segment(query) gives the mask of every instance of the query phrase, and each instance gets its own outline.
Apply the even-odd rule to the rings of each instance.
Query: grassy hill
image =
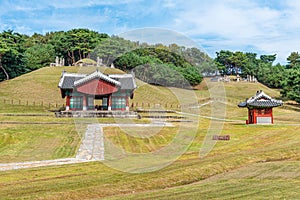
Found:
[[[108,127],[104,129],[105,135],[112,143],[128,152],[139,153],[146,153],[153,152],[171,143],[178,130],[182,131],[188,136],[193,134],[192,129],[197,127],[194,137],[184,154],[169,166],[153,172],[132,174],[111,168],[100,162],[94,162],[74,165],[39,168],[0,172],[0,196],[6,199],[20,198],[25,199],[67,199],[100,198],[104,197],[116,199],[227,199],[270,199],[296,199],[300,198],[298,193],[300,180],[300,170],[299,166],[300,156],[300,110],[298,106],[287,105],[274,109],[275,125],[245,125],[248,110],[237,107],[237,103],[255,94],[256,90],[261,90],[273,97],[279,97],[279,91],[271,89],[259,83],[213,83],[207,79],[199,86],[200,90],[189,90],[152,86],[138,81],[139,86],[132,101],[136,107],[149,107],[155,109],[160,103],[160,108],[171,109],[180,104],[185,114],[192,122],[173,123],[175,127],[166,128],[155,130],[156,134],[151,136],[152,129]],[[83,69],[76,67],[51,67],[38,70],[11,80],[0,83],[0,163],[62,158],[74,156],[79,146],[82,134],[74,124],[74,119],[55,118],[52,113],[48,112],[48,103],[54,109],[56,104],[64,104],[57,86],[62,70],[77,72]],[[208,118],[221,113],[211,113],[222,108],[226,108],[225,121],[221,130],[221,134],[228,134],[232,137],[230,141],[218,141],[212,150],[204,158],[199,158],[199,151],[208,133],[214,133],[214,129],[208,130],[211,124],[222,122]],[[115,69],[101,68],[107,73],[124,73]],[[115,123],[120,121],[112,119],[98,119],[99,122]],[[31,113],[36,113],[47,116],[27,116]],[[136,136],[140,135],[151,135],[145,138]],[[206,103],[214,99],[216,103]],[[30,105],[22,104],[28,100]],[[95,68],[83,68],[90,71]],[[194,106],[200,104],[200,109]],[[224,99],[223,92],[227,95]],[[18,105],[20,99],[22,105]]]

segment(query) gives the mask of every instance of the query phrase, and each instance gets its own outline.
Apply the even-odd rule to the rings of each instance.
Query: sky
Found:
[[[19,33],[30,35],[37,33],[43,34],[53,31],[66,31],[75,28],[86,28],[103,33],[125,36],[127,32],[146,30],[152,28],[163,30],[157,38],[174,38],[168,35],[182,36],[187,38],[212,57],[216,56],[216,52],[222,50],[254,52],[259,55],[266,54],[277,54],[277,61],[286,65],[286,59],[290,53],[300,49],[300,0],[294,0],[114,0],[110,1],[84,0],[75,0],[71,1],[61,0],[0,0],[0,31],[9,29]],[[148,35],[153,33],[153,29],[151,30]]]

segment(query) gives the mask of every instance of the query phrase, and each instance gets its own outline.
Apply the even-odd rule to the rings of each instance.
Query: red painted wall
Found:
[[[84,84],[77,87],[77,91],[82,93],[94,95],[103,95],[113,93],[117,91],[118,91],[118,87],[117,87],[110,83],[106,82],[102,80],[100,80],[94,79],[96,80],[92,80]]]
[[[271,117],[272,121],[273,124],[273,119],[272,108],[262,109],[255,108],[253,109],[249,109],[248,112],[248,123],[251,124],[256,124],[257,122],[257,117]]]

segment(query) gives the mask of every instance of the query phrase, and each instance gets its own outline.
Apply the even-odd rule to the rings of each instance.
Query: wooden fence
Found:
[[[3,99],[3,103],[5,104],[14,105],[27,106],[44,107],[50,109],[58,108],[56,109],[58,109],[65,106],[65,104],[59,103],[58,102],[52,103],[41,101],[31,101],[27,100],[13,99]]]
[[[204,99],[199,99],[198,102],[187,104],[180,105],[179,103],[159,103],[139,102],[134,102],[134,101],[130,103],[130,107],[133,109],[140,108],[149,108],[153,109],[157,108],[161,108],[173,110],[177,110],[183,108],[191,108],[196,107],[202,104],[206,103],[210,101],[225,102],[232,104],[237,104],[242,101],[239,101],[230,99],[222,98],[202,98]],[[31,106],[38,106],[43,107],[49,109],[58,109],[65,106],[66,105],[60,102],[53,102],[51,103],[43,101],[44,100],[38,101],[34,101],[15,99],[3,99],[3,103],[6,104],[14,105]]]

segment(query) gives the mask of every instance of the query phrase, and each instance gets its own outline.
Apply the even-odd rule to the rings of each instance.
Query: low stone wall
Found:
[[[137,118],[141,117],[135,112],[131,111],[58,111],[60,112],[55,112],[55,116],[58,117],[66,117],[91,118]]]

